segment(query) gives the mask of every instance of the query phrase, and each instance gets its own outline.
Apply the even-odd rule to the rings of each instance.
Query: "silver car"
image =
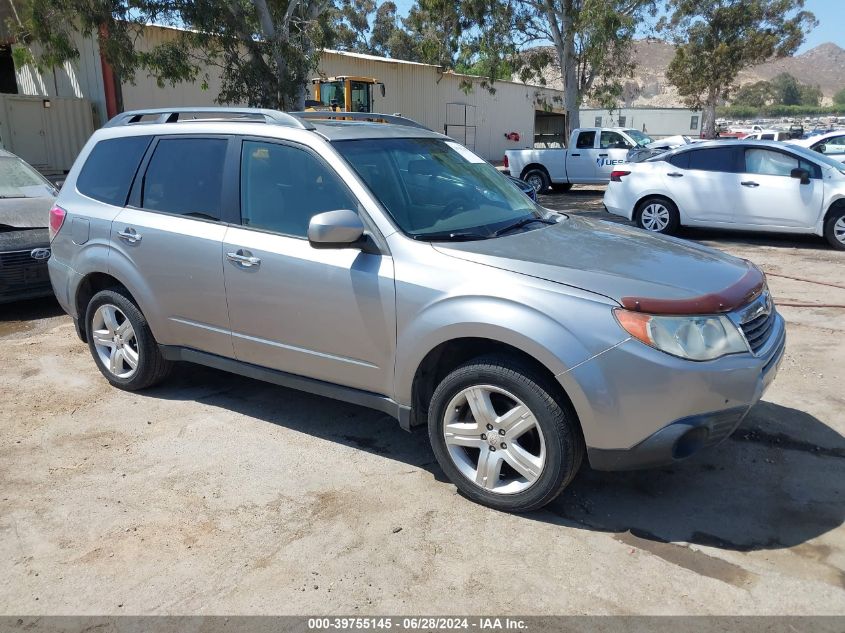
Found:
[[[135,391],[162,381],[174,361],[190,361],[377,409],[395,417],[404,429],[427,425],[433,451],[448,478],[470,499],[505,511],[527,511],[551,502],[574,477],[585,455],[592,468],[610,470],[649,467],[684,459],[728,437],[775,377],[785,346],[784,321],[774,308],[762,273],[750,263],[701,246],[631,228],[549,212],[518,191],[483,160],[448,137],[412,125],[312,120],[269,110],[195,109],[123,113],[91,137],[68,176],[53,213],[50,270],[54,291],[105,378],[116,387]]]

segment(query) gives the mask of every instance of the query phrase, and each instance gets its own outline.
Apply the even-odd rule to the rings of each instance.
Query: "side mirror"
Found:
[[[795,168],[791,170],[790,176],[793,178],[799,179],[802,185],[810,184],[810,174],[808,170],[801,168]]]
[[[318,214],[312,217],[310,221],[307,234],[310,245],[316,249],[331,249],[358,248],[366,252],[372,252],[369,247],[376,247],[370,238],[365,233],[365,227],[358,215],[350,210],[336,210]]]

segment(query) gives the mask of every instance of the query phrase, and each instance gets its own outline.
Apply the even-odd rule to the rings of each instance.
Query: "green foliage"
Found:
[[[772,104],[761,107],[756,107],[740,105],[724,106],[716,109],[718,116],[733,119],[753,119],[761,117],[796,117],[815,116],[836,115],[840,116],[845,115],[845,104],[829,106],[793,105]]]
[[[772,102],[776,99],[775,89],[769,81],[759,81],[752,84],[746,84],[738,89],[732,103],[737,106],[748,106],[754,108],[759,108]]]
[[[687,107],[704,110],[703,135],[712,137],[715,127],[715,106],[730,97],[737,76],[741,70],[774,58],[790,55],[802,44],[805,35],[816,23],[814,16],[803,10],[804,0],[667,0],[668,16],[661,21],[659,28],[668,32],[678,47],[667,71],[667,79],[676,86]]]
[[[769,81],[760,81],[740,87],[732,100],[732,105],[739,106],[747,106],[759,109],[769,105],[801,105],[818,107],[821,101],[822,93],[819,86],[813,86],[801,83],[793,76],[787,73],[781,73]]]
[[[843,88],[834,95],[833,100],[835,104],[840,105],[845,105],[845,88]]]

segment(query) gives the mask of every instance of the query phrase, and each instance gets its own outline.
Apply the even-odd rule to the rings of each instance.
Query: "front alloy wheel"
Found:
[[[583,439],[574,413],[553,379],[525,360],[508,356],[487,356],[468,361],[444,377],[432,395],[428,413],[429,436],[435,456],[444,472],[464,495],[474,501],[503,511],[523,512],[539,508],[553,500],[572,479],[580,466],[584,453]]]
[[[639,227],[648,231],[664,234],[672,234],[676,232],[680,225],[680,217],[676,206],[671,202],[666,199],[653,197],[645,200],[639,205],[635,217],[636,223]]]
[[[499,494],[510,494],[524,491],[536,482],[545,465],[546,457],[545,438],[531,410],[514,395],[494,385],[478,385],[461,390],[447,406],[443,423],[444,437],[451,459],[463,476],[478,486]]]

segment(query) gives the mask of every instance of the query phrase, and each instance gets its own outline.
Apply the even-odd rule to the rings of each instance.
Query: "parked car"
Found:
[[[840,129],[806,139],[796,139],[791,141],[791,143],[810,149],[813,151],[823,154],[840,162],[845,162],[845,129]]]
[[[607,183],[615,166],[625,162],[629,150],[636,147],[643,147],[654,142],[653,138],[635,129],[617,128],[579,128],[572,132],[568,148],[506,150],[503,164],[510,174],[518,177],[532,185],[537,192],[544,192],[550,187],[563,191],[569,190],[573,184]]]
[[[622,226],[545,211],[503,179],[491,165],[445,135],[401,125],[313,121],[269,110],[229,109],[227,121],[218,108],[126,112],[95,133],[79,155],[52,210],[50,274],[57,295],[107,382],[121,389],[140,390],[164,380],[174,360],[194,362],[377,409],[396,417],[404,429],[425,425],[442,470],[468,498],[502,510],[525,511],[547,504],[573,479],[585,454],[593,468],[613,470],[653,466],[686,458],[727,438],[774,378],[785,346],[784,322],[773,305],[762,273],[750,263],[702,246],[687,244]]]
[[[47,261],[50,255],[48,229],[49,211],[55,200],[57,192],[54,186],[23,160],[8,151],[0,150],[0,303],[52,295],[52,290],[48,276]]]
[[[604,205],[609,212],[635,221],[641,229],[671,235],[681,226],[695,226],[745,230],[823,235],[834,248],[845,249],[845,166],[830,158],[802,147],[769,141],[742,141],[731,142],[706,142],[680,148],[639,163],[628,164],[614,172],[604,198]]]
[[[520,179],[516,178],[512,176],[506,176],[517,188],[530,198],[535,201],[537,201],[537,192],[535,188],[530,184]]]
[[[785,141],[792,140],[793,136],[789,131],[769,129],[771,130],[763,130],[751,133],[741,138],[743,140],[762,140]]]

